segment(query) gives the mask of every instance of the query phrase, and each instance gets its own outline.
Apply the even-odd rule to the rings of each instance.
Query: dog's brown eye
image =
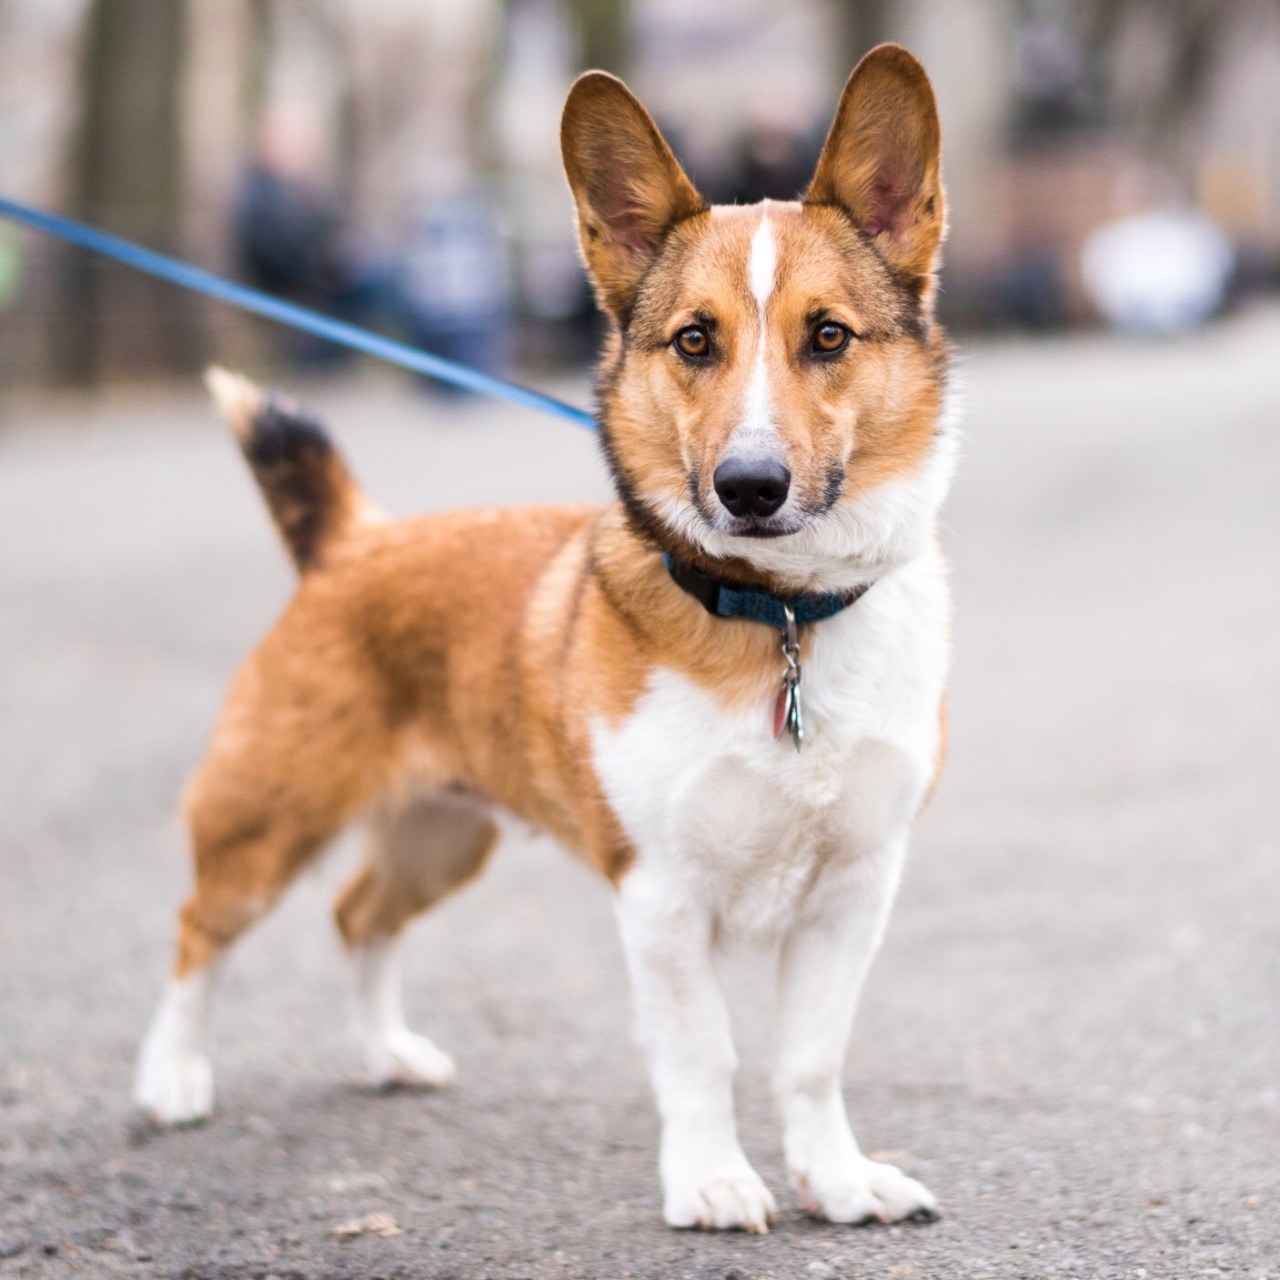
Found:
[[[846,346],[851,335],[847,327],[832,321],[826,321],[817,326],[813,333],[812,348],[816,353],[827,355],[837,353]]]
[[[704,327],[697,325],[683,327],[675,336],[674,343],[680,354],[693,359],[704,358],[710,354],[711,346],[709,334]]]

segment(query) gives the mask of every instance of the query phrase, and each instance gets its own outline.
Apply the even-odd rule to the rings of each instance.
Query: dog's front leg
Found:
[[[816,885],[804,915],[787,933],[780,954],[780,1038],[776,1083],[785,1129],[784,1147],[792,1181],[807,1212],[835,1222],[893,1221],[937,1217],[936,1201],[928,1189],[893,1166],[869,1160],[862,1154],[848,1122],[841,1087],[842,1068],[856,1003],[871,960],[879,944],[900,877],[905,850],[905,839],[851,862],[831,866]]]
[[[732,1091],[736,1062],[728,1012],[714,967],[711,914],[705,907],[689,903],[663,883],[663,875],[636,868],[623,881],[618,902],[622,938],[633,988],[638,1020],[662,1123],[660,1164],[666,1221],[674,1227],[733,1228],[764,1234],[776,1210],[773,1198],[744,1155],[737,1136]]]

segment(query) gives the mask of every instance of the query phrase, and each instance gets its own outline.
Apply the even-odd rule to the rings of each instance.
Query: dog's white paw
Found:
[[[212,1114],[214,1099],[214,1084],[212,1067],[207,1055],[192,1049],[175,1050],[168,1046],[145,1044],[138,1063],[133,1096],[136,1105],[154,1122],[167,1126],[189,1125],[205,1120]]]
[[[205,1051],[206,1039],[204,1030],[215,969],[209,968],[169,983],[151,1021],[139,1053],[133,1093],[134,1103],[154,1122],[171,1127],[204,1121],[213,1111],[214,1089],[212,1066]]]
[[[368,1041],[365,1046],[365,1066],[371,1084],[379,1087],[393,1084],[444,1088],[456,1079],[456,1068],[451,1058],[426,1037],[400,1027]]]
[[[792,1179],[805,1211],[835,1223],[897,1222],[909,1219],[924,1221],[936,1220],[940,1215],[936,1199],[924,1185],[903,1173],[895,1166],[860,1157],[826,1168],[814,1168],[806,1172],[792,1171]]]
[[[776,1205],[772,1195],[743,1156],[731,1163],[667,1178],[664,1202],[664,1219],[671,1226],[679,1228],[736,1229],[764,1235],[776,1213]]]

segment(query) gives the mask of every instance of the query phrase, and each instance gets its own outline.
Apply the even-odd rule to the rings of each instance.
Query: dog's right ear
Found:
[[[563,162],[576,204],[580,244],[602,307],[617,317],[625,316],[634,301],[635,289],[668,232],[676,223],[703,211],[706,207],[666,143],[650,115],[619,79],[603,71],[589,71],[578,78],[570,92],[562,115],[561,136]]]

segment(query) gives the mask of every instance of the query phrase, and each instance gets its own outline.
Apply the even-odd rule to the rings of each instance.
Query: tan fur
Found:
[[[776,641],[770,632],[746,622],[718,623],[670,583],[656,558],[638,547],[619,511],[586,509],[489,511],[442,516],[366,529],[334,553],[323,574],[307,576],[281,619],[236,677],[206,760],[188,788],[186,809],[195,854],[196,890],[183,913],[178,975],[203,967],[274,903],[295,874],[339,828],[409,776],[419,784],[465,785],[551,832],[615,881],[632,857],[588,764],[590,719],[625,717],[654,663],[678,664],[731,702],[754,696],[776,677]],[[338,912],[349,942],[367,935],[351,921],[367,887],[348,889]],[[382,917],[394,931],[412,913],[387,909]],[[438,893],[420,894],[419,910],[454,886],[449,876]]]
[[[464,793],[442,792],[404,799],[395,796],[381,803],[371,820],[365,862],[339,898],[334,911],[342,937],[349,948],[359,948],[377,937],[394,935],[411,918],[479,875],[500,834],[496,823]]]
[[[928,77],[918,62],[905,49],[883,45],[865,57],[849,78],[805,201],[810,204],[838,206],[848,211],[890,264],[910,278],[916,288],[924,289],[931,279],[946,226],[940,173],[941,134]]]
[[[614,313],[624,311],[652,256],[671,226],[700,212],[706,206],[681,169],[650,116],[620,80],[598,70],[580,77],[572,88],[563,113],[561,134],[566,173],[577,204],[578,228],[584,256],[603,308]]]
[[[939,738],[936,758],[932,777],[924,799],[926,805],[932,799],[940,784],[948,753],[949,709],[945,694],[938,707]]]
[[[693,474],[703,502],[714,502],[710,476],[740,403],[760,320],[743,275],[761,208],[706,210],[648,116],[620,82],[594,72],[577,82],[566,107],[563,138],[585,256],[614,329],[600,382],[606,444],[625,501],[603,508],[466,511],[384,525],[371,514],[336,454],[297,477],[253,463],[303,577],[292,603],[236,676],[206,759],[188,788],[186,807],[197,878],[182,915],[176,970],[179,978],[205,966],[272,905],[296,873],[339,828],[364,811],[375,813],[369,858],[337,905],[342,936],[354,947],[387,933],[479,872],[495,832],[465,797],[493,801],[552,833],[616,883],[634,857],[590,764],[592,724],[625,720],[658,665],[689,677],[728,707],[758,699],[779,681],[777,635],[755,623],[714,619],[670,581],[656,547],[701,557],[675,534],[654,531],[636,495],[685,496]],[[778,276],[764,317],[782,355],[768,371],[797,490],[814,509],[829,501],[833,475],[843,488],[869,487],[918,466],[935,433],[946,353],[922,281],[931,272],[942,227],[936,121],[927,87],[893,54],[870,56],[852,77],[806,202],[769,205],[778,247]],[[266,403],[252,384],[218,371],[209,381],[253,462],[252,423]],[[685,323],[712,316],[724,356],[713,369],[692,369],[671,354],[671,335]],[[857,333],[857,358],[817,365],[804,355],[815,313],[834,317]],[[890,144],[906,149],[887,198],[876,194],[874,159]],[[720,576],[755,582],[759,572],[733,560],[714,565]],[[889,219],[869,237],[859,219]]]

